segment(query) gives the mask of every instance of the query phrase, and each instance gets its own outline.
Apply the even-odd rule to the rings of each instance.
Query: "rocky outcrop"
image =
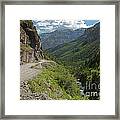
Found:
[[[33,26],[32,20],[21,20],[20,23],[20,64],[26,63],[39,61],[39,60],[43,59],[44,55],[43,57],[43,52],[42,50],[40,38],[38,34],[37,35],[37,31],[35,27],[36,26]]]

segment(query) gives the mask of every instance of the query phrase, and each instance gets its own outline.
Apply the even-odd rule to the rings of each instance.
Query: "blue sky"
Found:
[[[90,26],[94,24],[100,20],[83,20],[87,26]]]

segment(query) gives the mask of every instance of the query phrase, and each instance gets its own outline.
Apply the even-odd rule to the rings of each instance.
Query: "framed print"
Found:
[[[72,119],[119,119],[119,63],[119,10],[119,1],[83,1],[78,1],[8,1],[4,1],[0,4],[2,9],[1,16],[1,81],[1,118],[6,119]]]

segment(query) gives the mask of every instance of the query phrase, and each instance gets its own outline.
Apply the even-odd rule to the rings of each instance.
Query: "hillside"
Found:
[[[58,46],[54,48],[52,48],[47,50],[51,55],[56,57],[56,59],[68,65],[77,66],[78,68],[78,65],[83,65],[86,63],[84,62],[91,61],[96,55],[96,57],[98,56],[99,58],[100,44],[100,25],[99,23],[97,24],[93,27],[92,28],[88,28],[83,35],[79,37],[75,40],[68,43],[63,44]],[[96,61],[98,62],[94,65],[99,65],[99,61]],[[91,66],[94,67],[96,66]]]
[[[58,46],[54,48],[48,49],[46,54],[52,59],[58,63],[64,65],[78,80],[78,83],[82,84],[83,89],[84,88],[84,94],[88,94],[86,93],[89,91],[85,90],[86,86],[85,88],[87,82],[91,82],[91,84],[96,84],[97,87],[96,87],[93,89],[88,90],[92,92],[94,91],[96,92],[98,96],[90,96],[89,99],[99,99],[99,90],[100,92],[99,86],[98,88],[100,81],[100,23],[98,23],[93,26],[93,27],[86,29],[83,35],[79,37],[75,40],[68,43],[63,44]]]
[[[64,29],[60,28],[62,29],[57,29],[56,31],[49,33],[43,33],[39,36],[41,36],[41,40],[43,49],[46,49],[53,48],[61,44],[66,43],[67,43],[74,40],[84,33],[85,29],[81,28],[81,29],[74,30],[70,29]]]

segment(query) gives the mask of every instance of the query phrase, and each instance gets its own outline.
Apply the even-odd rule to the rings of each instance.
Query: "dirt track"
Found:
[[[41,60],[40,62],[36,63],[27,63],[23,65],[20,66],[20,81],[24,81],[32,79],[34,77],[39,73],[40,73],[40,72],[42,69],[42,65],[41,64],[45,62],[50,62],[46,60]]]

